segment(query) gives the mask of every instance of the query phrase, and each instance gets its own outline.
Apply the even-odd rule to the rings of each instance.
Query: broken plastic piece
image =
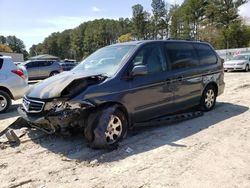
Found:
[[[5,134],[9,142],[9,143],[13,143],[20,144],[20,140],[16,134],[15,134],[14,130],[10,129],[11,130],[8,130]]]

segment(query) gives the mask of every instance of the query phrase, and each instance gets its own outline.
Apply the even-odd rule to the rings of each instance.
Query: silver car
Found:
[[[5,56],[1,56],[0,54],[0,113],[7,111],[11,104],[11,100],[16,100],[22,98],[28,89],[29,88],[27,80],[27,76],[23,71],[21,67],[16,66],[13,62],[11,57]]]
[[[58,62],[54,61],[46,60],[31,60],[21,64],[24,65],[26,67],[28,74],[29,80],[36,79],[44,79],[54,75],[58,74],[63,71],[63,70],[61,66]]]
[[[249,71],[250,65],[250,53],[246,53],[242,54],[235,56],[230,60],[225,62],[224,65],[224,70],[227,71],[241,70],[245,70],[247,72]]]

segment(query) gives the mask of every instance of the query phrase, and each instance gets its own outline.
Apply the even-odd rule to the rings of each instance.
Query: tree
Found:
[[[25,46],[22,40],[17,38],[16,36],[7,36],[6,40],[6,44],[14,51],[12,52],[19,53],[23,53],[25,50]]]
[[[166,14],[167,14],[166,6],[164,1],[162,0],[152,0],[151,7],[152,5],[153,18],[152,16],[153,31],[153,38],[156,39],[157,39],[158,35],[160,35],[160,38],[163,39],[164,28],[165,30],[166,28],[167,22],[166,18],[167,18]]]
[[[82,59],[84,55],[84,35],[87,25],[85,22],[84,24],[82,24],[71,32],[71,48],[73,55],[74,53],[74,58],[78,60],[78,61]]]
[[[0,44],[0,52],[5,52],[10,53],[14,52],[12,50],[8,45],[4,44]]]
[[[0,44],[6,44],[6,38],[4,36],[0,36]]]
[[[29,57],[31,57],[39,55],[45,53],[43,52],[44,48],[42,43],[40,43],[36,45],[32,45],[30,49],[29,50]]]
[[[56,56],[60,56],[60,49],[58,45],[58,38],[60,33],[58,32],[54,32],[56,33],[52,33],[49,37],[45,38],[44,42],[43,43],[43,53],[50,54]]]
[[[213,10],[214,10],[213,14],[215,14],[215,21],[216,27],[218,27],[221,31],[222,36],[224,39],[224,43],[223,48],[228,48],[230,47],[229,40],[229,28],[231,27],[230,25],[237,21],[239,17],[238,10],[239,7],[247,2],[247,0],[234,0],[236,1],[230,0],[211,0],[214,5]]]
[[[59,49],[58,55],[63,59],[70,58],[74,58],[74,54],[72,52],[70,44],[71,38],[71,30],[66,30],[64,31],[58,35],[57,43],[58,49],[59,47],[58,51]]]
[[[145,33],[146,25],[146,15],[147,15],[145,11],[144,10],[143,6],[139,4],[137,4],[132,7],[133,15],[132,19],[133,27],[133,34],[138,40],[145,39],[145,37],[146,31]]]
[[[183,8],[185,15],[185,22],[188,24],[185,26],[190,27],[190,31],[191,33],[189,35],[190,37],[196,39],[196,40],[200,39],[199,36],[199,30],[201,26],[201,22],[205,19],[205,13],[207,4],[207,0],[186,0],[185,2],[184,0]]]
[[[179,5],[171,5],[170,12],[169,10],[170,16],[170,23],[171,21],[170,30],[170,37],[173,38],[180,38],[181,28],[182,28],[181,26],[183,21],[182,20],[183,17],[182,12]]]
[[[218,43],[217,44],[218,48],[224,48],[224,43],[226,39],[228,43],[228,46],[230,46],[230,48],[239,48],[248,47],[248,44],[250,40],[250,27],[245,25],[243,25],[241,21],[238,21],[231,24],[230,25],[226,30],[221,30],[221,31],[217,39]],[[224,37],[227,36],[227,38]],[[227,33],[224,33],[225,32]]]
[[[128,34],[121,35],[118,39],[118,41],[122,43],[125,42],[132,41],[133,39],[132,34],[130,33],[126,33]]]

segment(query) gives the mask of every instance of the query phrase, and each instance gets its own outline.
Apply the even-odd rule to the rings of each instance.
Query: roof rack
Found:
[[[166,40],[180,40],[175,38],[169,37],[171,38],[167,38]]]
[[[198,40],[191,38],[181,39],[183,38],[170,38],[172,37],[165,39],[167,40],[179,40],[186,41],[190,41],[203,42],[202,40]]]
[[[194,39],[190,38],[192,39],[183,39],[185,40],[190,41],[201,42],[205,42],[201,40]]]

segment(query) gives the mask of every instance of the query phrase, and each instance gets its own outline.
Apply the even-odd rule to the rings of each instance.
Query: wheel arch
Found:
[[[216,92],[216,97],[218,94],[218,84],[215,82],[210,82],[207,84],[206,85],[203,90],[202,93],[203,94],[206,88],[210,86],[213,86],[214,87]]]
[[[52,70],[50,73],[50,75],[53,73],[58,73],[59,75],[60,72],[56,70]]]
[[[105,108],[116,105],[118,106],[117,108],[125,114],[127,120],[129,125],[128,126],[130,125],[131,119],[129,115],[128,111],[125,106],[121,103],[117,102],[113,102],[109,101],[111,102],[106,102],[101,104],[95,107],[98,108]]]
[[[14,98],[10,90],[7,88],[3,86],[0,86],[0,91],[4,91],[4,92],[8,93],[11,99],[15,99]]]

